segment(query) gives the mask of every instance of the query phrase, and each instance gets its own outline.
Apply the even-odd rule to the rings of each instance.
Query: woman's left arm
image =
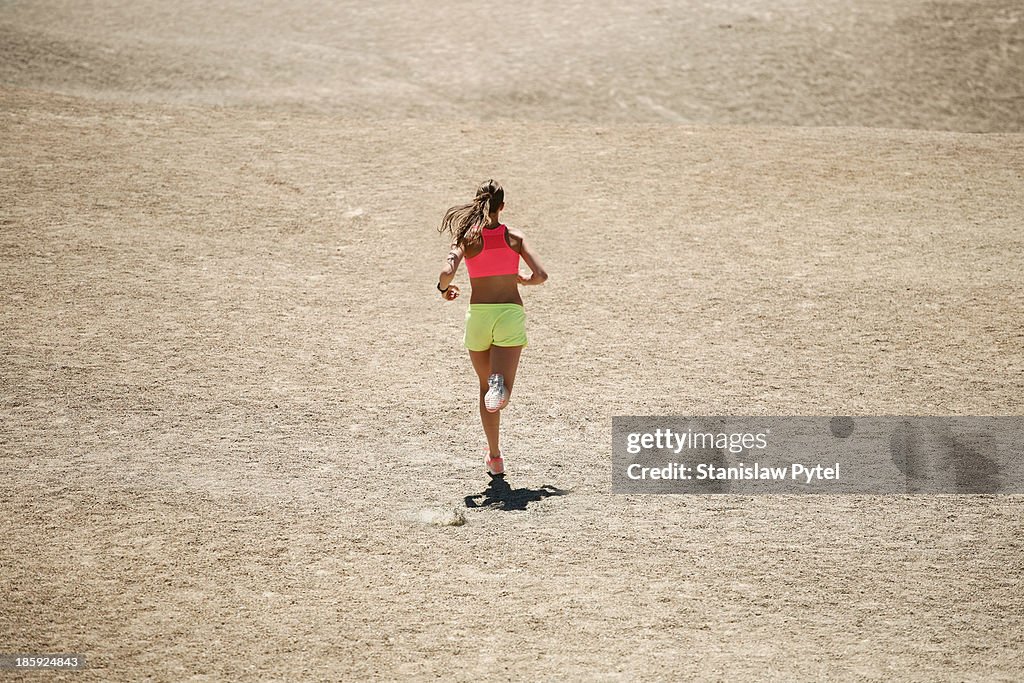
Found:
[[[449,301],[453,300],[459,296],[459,288],[451,283],[457,272],[458,267],[462,260],[464,255],[461,247],[453,245],[446,259],[446,264],[440,273],[437,287],[444,299]]]

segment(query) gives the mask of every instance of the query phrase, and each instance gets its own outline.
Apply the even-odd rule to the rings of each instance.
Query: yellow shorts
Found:
[[[493,345],[503,347],[525,346],[527,342],[525,323],[525,313],[522,305],[513,303],[500,303],[496,304],[470,304],[467,311],[464,344],[470,351],[485,351]]]

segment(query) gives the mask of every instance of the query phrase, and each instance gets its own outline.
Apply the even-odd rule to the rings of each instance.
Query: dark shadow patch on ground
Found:
[[[504,475],[493,476],[486,490],[479,494],[465,496],[465,504],[467,508],[475,508],[490,507],[504,511],[525,510],[529,503],[537,502],[548,497],[565,495],[571,492],[551,485],[544,485],[537,489],[523,488],[512,488],[506,480]]]

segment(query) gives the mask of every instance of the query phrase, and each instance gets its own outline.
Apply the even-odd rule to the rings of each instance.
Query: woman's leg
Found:
[[[485,409],[484,398],[488,390],[488,379],[491,372],[491,353],[495,346],[490,349],[482,351],[469,351],[471,360],[479,380],[479,408],[482,424],[488,443],[489,453],[495,456],[501,453],[499,445],[500,412],[491,413]]]
[[[514,346],[504,347],[492,345],[489,351],[490,355],[489,366],[491,374],[495,373],[503,375],[508,398],[505,403],[506,407],[510,399],[523,346]],[[484,393],[486,393],[486,377],[483,381]]]

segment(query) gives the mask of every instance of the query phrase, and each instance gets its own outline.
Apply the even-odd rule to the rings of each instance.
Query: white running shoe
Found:
[[[508,393],[504,385],[504,379],[502,374],[496,373],[491,375],[488,380],[488,384],[489,388],[484,398],[484,404],[488,412],[497,412],[507,404]]]

